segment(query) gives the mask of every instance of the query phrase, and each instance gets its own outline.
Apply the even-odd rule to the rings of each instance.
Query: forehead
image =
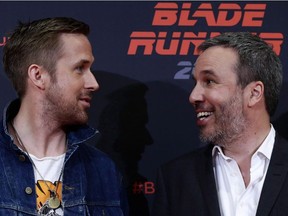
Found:
[[[62,55],[62,57],[66,57],[72,59],[80,58],[86,61],[93,62],[94,58],[92,52],[92,48],[90,43],[88,39],[85,35],[81,34],[73,34],[65,33],[60,35],[60,42],[62,45],[61,51]]]
[[[196,61],[195,65],[194,66],[193,75],[196,77],[205,74],[209,73],[210,74],[214,74],[220,76],[229,76],[233,74],[235,75],[236,66],[238,61],[238,55],[236,51],[231,48],[227,48],[219,46],[214,46],[216,47],[211,47],[207,49],[202,53],[200,55]]]

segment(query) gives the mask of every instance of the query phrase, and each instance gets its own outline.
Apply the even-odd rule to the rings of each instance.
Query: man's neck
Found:
[[[64,130],[58,125],[55,122],[39,117],[44,115],[40,114],[36,110],[32,110],[28,112],[21,106],[18,113],[11,123],[17,132],[12,130],[12,134],[14,137],[15,142],[16,142],[15,135],[17,134],[25,147],[30,154],[34,155],[39,158],[50,156],[56,156],[65,153],[66,149],[66,134]],[[20,147],[19,143],[15,143]],[[10,130],[11,133],[11,127]]]

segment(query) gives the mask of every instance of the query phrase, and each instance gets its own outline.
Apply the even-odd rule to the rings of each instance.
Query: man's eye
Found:
[[[75,68],[77,69],[76,70],[80,72],[82,72],[84,68],[83,66],[79,66]]]
[[[208,79],[207,78],[206,83],[209,85],[214,84],[216,82],[214,80]]]

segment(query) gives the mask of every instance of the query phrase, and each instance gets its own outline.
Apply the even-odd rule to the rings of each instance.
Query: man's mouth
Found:
[[[84,97],[80,98],[80,102],[81,100],[82,102],[84,105],[84,106],[88,108],[89,106],[90,108],[91,98],[92,97]]]
[[[197,118],[202,121],[203,120],[207,118],[213,114],[213,112],[201,112],[197,113]]]
[[[81,98],[79,99],[88,103],[92,102],[91,101],[91,98],[89,97],[83,97],[85,98]]]

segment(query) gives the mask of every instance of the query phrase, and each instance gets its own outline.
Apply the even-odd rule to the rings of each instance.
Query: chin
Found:
[[[83,115],[79,116],[76,116],[72,117],[69,119],[67,121],[65,125],[69,125],[73,126],[71,125],[75,126],[80,125],[87,124],[88,120],[88,116],[86,114],[85,116]]]
[[[78,122],[76,124],[80,125],[87,124],[88,120],[88,117],[80,119],[79,120],[75,122]]]
[[[199,139],[200,137],[200,140],[204,143],[213,143],[211,144],[215,143],[215,135],[214,133],[210,133],[202,131],[200,133]]]

